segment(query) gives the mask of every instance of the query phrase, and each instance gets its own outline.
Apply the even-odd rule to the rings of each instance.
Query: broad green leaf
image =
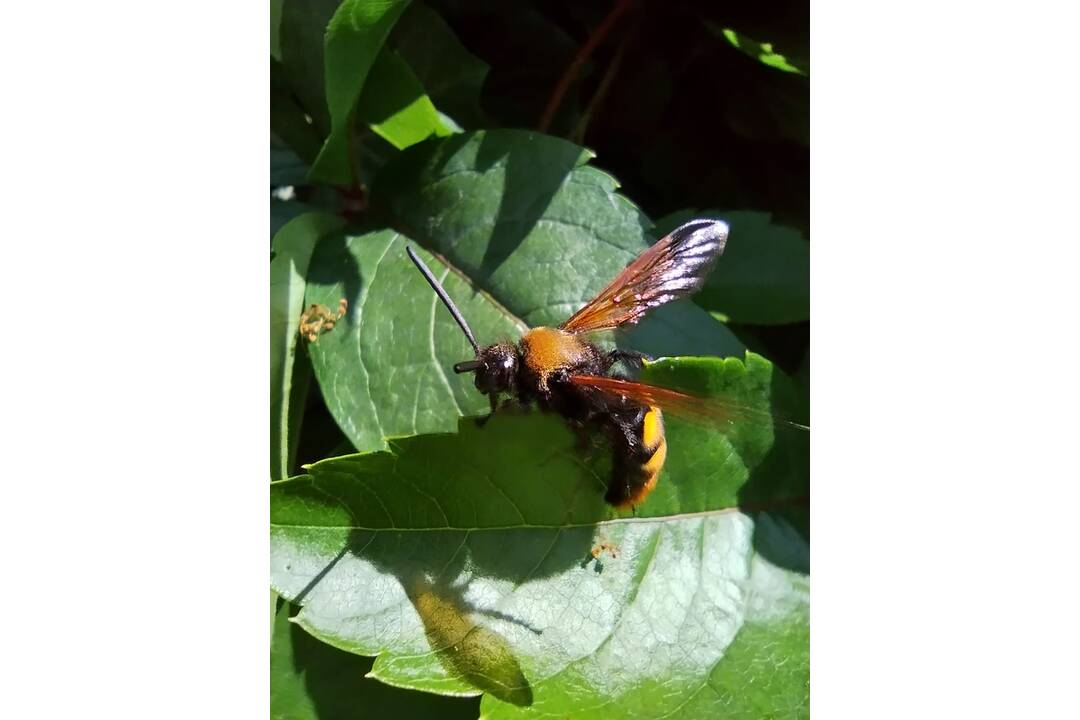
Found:
[[[391,42],[410,67],[435,105],[459,123],[469,128],[475,128],[487,124],[480,109],[480,94],[490,66],[472,54],[463,46],[450,26],[434,11],[422,3],[413,2],[395,25],[391,37]]]
[[[747,421],[721,432],[668,418],[669,458],[657,489],[634,515],[615,512],[601,501],[610,461],[603,445],[585,451],[559,418],[537,414],[499,414],[482,428],[464,419],[457,434],[416,436],[393,441],[389,450],[322,461],[307,468],[309,474],[271,485],[272,584],[280,594],[304,606],[295,622],[323,641],[351,652],[378,656],[371,674],[389,684],[449,694],[487,693],[481,708],[486,717],[562,716],[585,717],[698,717],[722,711],[730,717],[805,716],[808,696],[808,552],[803,538],[785,523],[763,514],[753,518],[737,509],[755,485],[768,484],[770,503],[784,504],[787,485],[770,476],[778,466],[800,467],[798,482],[806,485],[806,454],[771,463],[775,453],[789,454],[789,446],[776,445],[772,424]],[[750,354],[745,364],[734,359],[673,359],[652,365],[648,371],[685,388],[720,390],[758,410],[768,406],[774,379],[771,364]],[[598,542],[614,547],[595,557]]]
[[[372,659],[345,652],[317,640],[288,618],[299,609],[282,601],[275,614],[272,609],[271,694],[271,717],[275,720],[353,720],[395,718],[400,720],[433,718],[466,719],[476,718],[479,711],[477,700],[445,697],[392,687],[367,676],[371,669]]]
[[[802,75],[807,75],[806,64],[803,68],[797,67],[784,56],[774,51],[772,44],[767,42],[760,43],[730,28],[721,28],[711,23],[705,23],[714,34],[722,35],[731,45],[747,55],[758,60],[764,64],[782,71]]]
[[[357,449],[384,448],[383,437],[454,430],[459,416],[482,413],[488,401],[474,389],[471,375],[455,375],[451,365],[473,355],[466,338],[404,253],[408,239],[389,229],[360,236],[335,235],[319,243],[308,274],[307,302],[336,308],[341,298],[348,299],[349,313],[335,328],[307,347],[328,407],[341,428]],[[420,249],[420,253],[455,299],[476,333],[483,337],[516,337],[523,329],[517,320],[477,292],[466,279],[453,272],[438,259]]]
[[[302,311],[306,276],[312,252],[318,239],[327,233],[342,226],[343,222],[340,218],[321,213],[309,213],[291,220],[272,240],[273,259],[270,264],[270,321],[271,341],[270,354],[271,376],[270,396],[271,400],[271,479],[281,479],[288,475],[291,456],[294,451],[300,415],[291,407],[295,404],[303,405],[302,396],[306,396],[307,376],[301,380],[298,388],[300,397],[294,398],[294,366],[297,350],[299,317]],[[305,364],[304,371],[310,373]]]
[[[311,170],[312,179],[335,184],[346,184],[352,180],[348,162],[349,144],[348,135],[355,107],[373,65],[393,25],[408,4],[408,0],[343,0],[326,27],[324,51],[325,71],[325,96],[330,118],[330,131],[325,144]]]
[[[587,164],[592,152],[561,139],[525,131],[499,130],[464,134],[416,146],[388,165],[373,190],[376,199],[393,212],[398,227],[429,249],[437,252],[529,326],[557,324],[590,299],[649,244],[649,219],[617,190],[619,184],[609,175]],[[743,348],[729,331],[687,300],[660,308],[628,334],[626,343],[651,354],[741,354]]]
[[[693,217],[719,217],[728,222],[731,230],[725,251],[703,289],[694,296],[694,302],[709,310],[720,312],[734,322],[757,324],[781,324],[807,320],[810,315],[810,272],[809,243],[794,229],[774,224],[769,213],[752,211],[684,210],[659,220],[654,232],[659,236]]]

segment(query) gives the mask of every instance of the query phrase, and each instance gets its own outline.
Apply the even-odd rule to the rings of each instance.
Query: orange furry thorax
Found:
[[[557,329],[546,327],[538,327],[527,331],[521,339],[524,363],[532,373],[543,380],[553,372],[561,368],[568,368],[583,364],[593,355],[594,351],[591,346],[576,335]]]

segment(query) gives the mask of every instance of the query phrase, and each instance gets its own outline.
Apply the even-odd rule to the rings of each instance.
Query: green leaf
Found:
[[[321,139],[329,133],[331,123],[327,107],[324,65],[324,40],[329,22],[340,4],[340,0],[284,0],[280,28],[281,74],[280,87],[296,98],[303,113],[311,117],[314,130]],[[293,146],[308,163],[313,160]]]
[[[352,181],[347,158],[350,151],[348,135],[355,107],[373,65],[393,25],[408,4],[408,0],[344,0],[334,13],[326,27],[324,56],[325,64],[325,96],[330,118],[330,133],[311,171],[311,179],[336,184],[346,184]]]
[[[444,136],[451,134],[418,80],[406,62],[394,51],[384,48],[373,66],[357,106],[359,119],[370,126],[374,131],[397,148],[404,149],[433,135]]]
[[[322,213],[308,213],[291,220],[272,240],[273,258],[270,263],[271,409],[271,479],[280,479],[288,475],[301,417],[291,406],[302,406],[307,386],[307,376],[298,383],[299,397],[294,398],[294,364],[297,350],[299,318],[302,311],[306,276],[311,255],[318,239],[327,233],[342,226],[343,222],[340,218]]]
[[[276,613],[272,612],[271,689],[271,717],[275,720],[359,720],[365,718],[452,718],[471,719],[477,717],[479,709],[477,700],[444,697],[391,687],[367,676],[371,669],[372,660],[339,650],[317,640],[288,619],[299,609],[282,602]]]
[[[810,318],[810,245],[795,229],[773,224],[770,213],[750,211],[684,210],[659,220],[654,232],[659,237],[692,217],[720,217],[729,223],[730,234],[724,253],[705,285],[693,298],[696,303],[709,310],[721,313],[734,322],[757,324],[779,324],[803,321]]]
[[[705,23],[713,33],[721,35],[734,47],[749,56],[758,60],[764,64],[782,71],[802,75],[808,75],[807,70],[797,67],[789,62],[785,56],[774,51],[771,43],[760,43],[729,28],[720,28],[711,23]]]
[[[469,128],[475,128],[487,124],[480,107],[480,95],[490,67],[469,52],[461,43],[454,32],[441,16],[422,3],[414,2],[404,13],[392,31],[391,42],[410,67],[436,106],[447,113],[459,123]]]
[[[313,210],[311,206],[295,200],[285,201],[271,196],[270,205],[270,233],[272,239],[293,219]]]
[[[471,375],[456,375],[451,369],[454,363],[473,356],[466,338],[404,253],[408,239],[389,229],[360,236],[336,235],[319,243],[308,275],[307,302],[336,308],[341,298],[347,298],[350,310],[344,319],[308,347],[323,396],[333,416],[357,449],[384,448],[383,437],[454,430],[458,416],[479,414],[488,403],[473,387]],[[469,282],[422,249],[420,253],[458,303],[476,333],[483,337],[517,336],[523,328],[516,319],[488,299],[477,294]]]
[[[403,149],[432,136],[445,137],[461,129],[437,110],[410,68],[396,52],[384,47],[371,69],[356,107],[357,121],[367,125],[378,135],[397,149]],[[316,162],[311,176],[340,185],[351,182],[353,152],[347,132],[331,133]],[[359,148],[361,155],[370,148],[370,142]]]
[[[322,137],[295,97],[285,66],[271,57],[271,98],[270,121],[272,134],[277,137],[296,153],[306,163],[312,162],[317,155],[322,144]]]
[[[505,413],[481,428],[465,419],[456,434],[416,436],[393,441],[390,450],[327,460],[309,466],[307,475],[271,484],[272,586],[304,607],[294,621],[321,640],[351,652],[378,656],[371,674],[389,684],[448,694],[486,693],[481,708],[484,717],[572,716],[577,717],[703,717],[723,711],[725,717],[806,716],[808,698],[808,552],[805,541],[786,522],[765,514],[752,517],[737,509],[746,497],[765,494],[778,506],[791,499],[774,474],[778,467],[797,467],[805,488],[807,454],[790,455],[790,445],[778,444],[771,423],[741,420],[724,432],[667,418],[668,461],[657,488],[634,516],[616,512],[601,501],[611,461],[604,445],[585,452],[558,417]],[[654,364],[646,371],[684,388],[720,391],[757,410],[768,408],[776,378],[768,361],[750,354],[746,360],[674,359]],[[614,546],[595,559],[597,542]]]

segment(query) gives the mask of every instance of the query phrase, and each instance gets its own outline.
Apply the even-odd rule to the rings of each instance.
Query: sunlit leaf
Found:
[[[352,652],[378,656],[371,674],[390,684],[448,694],[486,694],[481,708],[486,716],[699,717],[722,711],[730,717],[804,717],[808,698],[808,551],[801,535],[777,517],[739,510],[745,498],[768,496],[755,509],[792,502],[805,487],[805,446],[780,443],[771,423],[748,420],[737,428],[704,427],[668,418],[669,460],[657,489],[635,514],[615,512],[601,500],[611,462],[605,444],[586,451],[558,418],[535,414],[499,414],[482,428],[464,419],[457,432],[393,440],[389,450],[323,461],[308,467],[308,474],[272,485],[272,583],[282,595],[304,606],[295,621],[319,639]],[[776,379],[769,363],[751,354],[744,363],[733,359],[668,360],[650,371],[673,384],[724,393],[756,409],[769,408]]]
[[[344,297],[349,305],[346,318],[308,347],[324,398],[338,425],[358,450],[384,447],[384,437],[453,430],[460,416],[479,414],[488,403],[473,387],[471,375],[457,375],[451,370],[454,363],[473,356],[466,338],[404,253],[408,239],[390,229],[360,236],[335,235],[320,243],[308,274],[307,302],[335,308]],[[475,291],[471,283],[422,250],[420,251],[481,337],[495,338],[520,334],[521,326],[515,318]]]
[[[749,56],[754,58],[766,65],[785,72],[807,75],[807,69],[794,66],[785,56],[774,51],[772,44],[767,42],[758,42],[730,28],[720,28],[711,23],[706,23],[714,33],[720,34],[733,46]]]

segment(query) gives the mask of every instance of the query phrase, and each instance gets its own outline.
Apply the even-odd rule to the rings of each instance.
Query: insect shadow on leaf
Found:
[[[543,632],[521,618],[494,608],[480,607],[466,599],[471,575],[463,568],[469,554],[458,552],[467,546],[466,531],[446,531],[435,538],[414,536],[433,534],[354,530],[350,536],[347,551],[376,564],[395,576],[418,615],[428,642],[437,659],[450,674],[499,699],[520,706],[532,705],[532,689],[506,637],[494,627],[501,623],[510,623],[538,636]]]

